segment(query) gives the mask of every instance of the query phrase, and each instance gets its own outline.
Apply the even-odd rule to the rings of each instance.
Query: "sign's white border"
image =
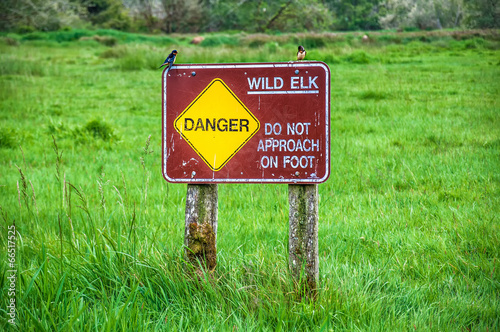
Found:
[[[326,147],[327,149],[325,159],[326,163],[325,176],[321,178],[297,179],[261,179],[257,178],[253,179],[236,179],[228,178],[224,179],[204,178],[194,178],[174,179],[167,176],[167,142],[167,124],[166,120],[167,102],[167,76],[168,72],[164,70],[162,75],[163,85],[163,98],[162,117],[163,121],[162,136],[162,147],[163,151],[162,156],[162,171],[164,178],[170,182],[185,183],[322,183],[328,179],[330,172],[330,101],[330,73],[329,68],[324,62],[288,62],[286,63],[255,63],[247,64],[243,63],[227,64],[208,64],[186,65],[174,66],[170,69],[177,69],[181,68],[185,70],[206,69],[226,69],[249,68],[280,68],[284,67],[297,68],[322,67],[325,71],[325,119]]]

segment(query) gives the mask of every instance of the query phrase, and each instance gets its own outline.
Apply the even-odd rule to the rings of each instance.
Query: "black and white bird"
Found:
[[[167,69],[167,74],[169,70],[170,70],[174,63],[175,62],[177,53],[178,53],[177,50],[173,50],[167,57],[164,62],[159,68],[161,68],[164,66],[168,66]]]
[[[297,59],[298,60],[303,60],[305,58],[306,52],[303,46],[298,46]]]

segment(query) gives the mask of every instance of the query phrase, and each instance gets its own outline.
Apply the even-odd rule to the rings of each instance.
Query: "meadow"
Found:
[[[151,36],[102,31],[75,30],[50,33],[0,34],[0,330],[27,331],[354,331],[500,331],[500,40],[498,31],[401,33],[392,32],[372,34],[369,43],[363,43],[359,34],[322,34],[274,35],[208,34],[201,45],[190,45],[191,35]],[[287,185],[257,184],[219,184],[218,264],[214,273],[198,280],[187,274],[183,248],[186,184],[169,184],[161,176],[161,71],[156,69],[174,47],[179,51],[177,63],[266,62],[294,60],[298,42],[307,47],[307,59],[325,61],[331,69],[331,177],[319,187],[319,229],[320,287],[316,302],[303,298],[287,267],[288,202]],[[16,326],[9,323],[9,270],[16,270]],[[15,268],[8,262],[8,230],[16,223]]]

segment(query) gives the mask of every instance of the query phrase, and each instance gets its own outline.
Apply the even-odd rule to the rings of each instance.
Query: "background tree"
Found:
[[[164,17],[163,18],[162,30],[167,33],[178,32],[197,32],[200,26],[199,22],[202,17],[202,12],[201,3],[197,0],[161,0],[161,3],[163,10]]]
[[[134,12],[133,14],[137,20],[139,26],[144,26],[148,32],[152,32],[158,27],[159,23],[158,17],[159,7],[159,2],[156,0],[134,0],[130,5],[130,6]]]
[[[324,31],[329,29],[332,27],[333,19],[333,15],[326,6],[318,1],[296,0],[290,2],[290,5],[285,7],[283,11],[274,20],[269,22],[266,28],[282,31],[291,31],[295,32],[300,31]]]
[[[354,0],[350,1],[344,0],[325,0],[328,6],[335,16],[335,21],[334,28],[338,30],[375,30],[380,29],[379,18],[379,6],[380,0]]]
[[[86,7],[89,21],[96,26],[120,30],[128,30],[131,26],[131,19],[126,8],[121,0],[82,0],[82,4]]]
[[[0,0],[0,30],[33,31],[57,30],[66,27],[97,27],[124,30],[156,32],[160,29],[166,33],[179,32],[203,32],[235,30],[239,31],[256,32],[278,31],[285,32],[308,31],[329,31],[376,30],[384,28],[399,29],[413,28],[418,29],[434,29],[463,27],[480,28],[500,28],[500,2],[496,0]]]
[[[467,26],[475,28],[500,28],[500,4],[498,0],[470,0],[465,2],[465,6],[467,10],[466,19],[465,19]]]
[[[384,14],[379,18],[381,27],[386,28],[406,28],[433,29],[452,28],[460,26],[463,16],[463,5],[462,0],[388,0],[381,4]]]
[[[330,26],[333,18],[327,7],[319,0],[228,0],[215,3],[211,1],[204,1],[203,4],[207,4],[204,8],[204,16],[210,18],[206,24],[207,31],[222,30],[242,30],[250,32],[281,31],[323,30]]]
[[[64,27],[74,26],[83,24],[80,15],[85,12],[80,3],[69,0],[53,0],[49,1],[43,0],[0,0],[0,29],[5,30],[19,30],[23,31],[36,30],[47,31],[60,29]]]

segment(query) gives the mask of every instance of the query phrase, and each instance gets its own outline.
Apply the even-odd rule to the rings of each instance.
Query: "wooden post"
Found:
[[[187,188],[185,218],[185,241],[184,239],[186,260],[192,264],[197,274],[201,276],[204,273],[200,270],[210,271],[214,270],[217,262],[216,255],[217,222],[218,216],[218,188],[217,184],[188,184]]]
[[[304,287],[307,294],[316,297],[319,279],[318,235],[318,188],[317,184],[303,185],[290,184],[288,187],[289,193],[289,266],[294,276],[301,282],[300,287]]]

